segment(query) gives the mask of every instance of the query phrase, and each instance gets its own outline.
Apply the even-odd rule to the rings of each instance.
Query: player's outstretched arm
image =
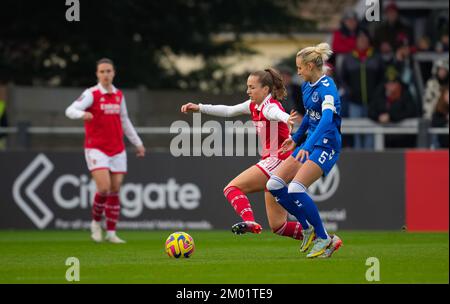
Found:
[[[181,107],[181,113],[198,112],[214,116],[225,117],[232,117],[245,114],[251,114],[250,109],[250,100],[233,106],[219,105],[201,104],[187,103]]]
[[[200,111],[200,108],[198,104],[192,103],[188,103],[181,106],[181,112],[186,114],[192,112],[194,112],[195,113]]]
[[[265,117],[269,120],[273,121],[277,121],[286,123],[288,125],[290,132],[294,127],[294,123],[295,125],[298,121],[299,123],[300,118],[299,114],[294,110],[292,110],[290,114],[287,113],[278,106],[279,105],[274,104],[270,104],[263,108],[263,113]]]
[[[82,119],[86,121],[89,121],[93,119],[93,117],[92,113],[85,111],[92,105],[93,101],[93,97],[92,93],[88,90],[85,90],[82,95],[67,108],[65,112],[66,117],[70,118],[71,119]]]
[[[334,104],[334,97],[331,95],[325,95],[324,100],[322,103],[322,115],[319,123],[312,134],[309,135],[301,150],[299,152],[296,157],[297,160],[303,161],[304,158],[309,159],[309,155],[314,148],[315,144],[321,135],[329,129],[333,121],[333,115],[336,110]],[[298,132],[293,136],[294,141],[300,139],[300,137],[296,136]],[[308,113],[305,117],[309,117]]]
[[[308,151],[310,153],[313,149],[314,145],[322,134],[328,129],[332,122],[333,118],[333,111],[330,109],[326,109],[322,111],[322,116],[320,121],[317,127],[305,143],[304,148],[304,150]]]
[[[263,115],[269,120],[274,121],[278,121],[288,123],[290,116],[290,115],[280,108],[275,104],[269,104],[263,108]]]
[[[303,119],[299,128],[296,132],[296,133],[292,135],[292,139],[297,145],[301,138],[304,134],[305,134],[308,129],[309,125],[309,116],[307,112],[303,118]]]

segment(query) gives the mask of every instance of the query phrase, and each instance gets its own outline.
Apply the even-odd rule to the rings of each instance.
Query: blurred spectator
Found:
[[[424,118],[431,120],[432,116],[437,104],[439,99],[441,96],[441,92],[443,87],[448,86],[449,78],[449,62],[446,60],[438,60],[433,64],[432,73],[431,71],[432,77],[427,81],[423,99],[423,108]]]
[[[403,119],[417,117],[418,109],[409,91],[402,82],[398,71],[392,65],[386,69],[386,81],[377,88],[369,107],[369,117],[379,123],[383,124],[399,122]],[[415,146],[415,139],[407,135],[390,135],[385,138],[386,147],[411,147]]]
[[[381,43],[381,47],[376,50],[379,51],[384,65],[387,66],[391,64],[394,64],[395,60],[395,55],[393,46],[387,41],[384,41],[384,39]]]
[[[342,17],[339,30],[334,31],[332,38],[332,49],[335,54],[346,54],[351,52],[355,49],[356,45],[356,37],[359,26],[358,25],[358,18],[356,13],[352,10],[347,10]]]
[[[441,88],[440,95],[439,99],[435,108],[432,118],[431,127],[448,127],[449,121],[449,89],[448,85]],[[449,148],[449,135],[438,135],[438,139],[439,147],[444,148]]]
[[[384,44],[389,44],[389,46],[395,50],[400,46],[405,44],[409,46],[413,43],[412,31],[410,27],[400,18],[398,9],[397,5],[393,1],[385,7],[384,12],[385,19],[380,25],[375,28],[374,39],[374,46],[378,49],[383,53],[387,50],[384,50],[389,47]]]
[[[446,33],[444,33],[440,36],[440,40],[437,43],[435,48],[436,52],[448,52],[449,50],[449,36],[447,31]]]
[[[372,46],[370,37],[367,31],[360,29],[358,33],[356,47],[352,53],[346,55],[343,62],[342,71],[342,78],[340,82],[341,86],[344,90],[343,99],[343,103],[348,103],[350,118],[364,118],[368,117],[369,105],[376,89],[377,85],[383,82],[384,73],[383,66],[383,62],[379,54],[377,54]],[[358,148],[373,149],[373,135],[354,135],[354,148]]]
[[[448,44],[449,22],[449,15],[448,10],[433,10],[429,15],[426,24],[426,36],[430,38],[433,51],[442,52],[448,52]]]
[[[351,9],[347,9],[343,15],[340,24],[340,28],[333,32],[332,39],[332,45],[333,55],[331,59],[330,57],[330,62],[334,64],[338,73],[340,73],[342,67],[343,61],[345,55],[352,52],[356,47],[356,35],[359,28],[358,17],[355,11]],[[339,80],[340,76],[339,74],[335,77]]]
[[[395,56],[394,64],[396,69],[398,70],[400,74],[399,76],[403,84],[406,84],[407,87],[416,104],[420,103],[418,96],[415,79],[414,72],[413,62],[411,54],[411,49],[406,43],[402,45],[399,45],[396,51]]]
[[[417,51],[422,52],[427,52],[432,50],[431,42],[429,37],[423,36],[418,40],[417,47]]]
[[[0,128],[2,127],[6,127],[8,126],[6,110],[6,87],[1,84],[0,85]],[[6,149],[6,134],[4,133],[0,133],[0,150],[2,150]]]
[[[294,82],[293,79],[294,71],[287,66],[279,66],[278,69],[282,77],[287,91],[287,95],[286,99],[283,103],[283,106],[286,112],[290,113],[292,109],[296,111],[303,117],[305,113],[305,109],[303,103],[300,85]]]

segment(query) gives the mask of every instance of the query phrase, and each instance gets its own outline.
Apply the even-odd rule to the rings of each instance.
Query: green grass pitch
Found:
[[[367,232],[356,232],[340,231],[339,236],[344,240],[344,246],[330,259],[306,259],[305,254],[298,253],[298,241],[264,232],[260,235],[244,235],[238,236],[226,231],[185,231],[193,236],[196,246],[196,250],[190,259],[170,259],[164,252],[164,243],[170,232],[166,231],[147,232],[125,231],[119,234],[129,243],[117,245],[104,243],[98,244],[91,242],[88,231],[0,231],[0,283],[68,283],[65,278],[67,268],[65,262],[68,257],[77,257],[80,262],[80,283],[282,283],[366,283],[366,272],[370,266],[366,266],[366,258],[377,257],[380,263],[380,283],[449,283],[449,244],[448,233]]]

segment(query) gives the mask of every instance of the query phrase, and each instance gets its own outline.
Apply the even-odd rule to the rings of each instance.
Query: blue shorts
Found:
[[[331,170],[336,163],[339,157],[340,153],[334,149],[326,147],[315,146],[313,152],[309,155],[309,159],[315,163],[321,168],[323,172],[323,176],[326,176]],[[303,148],[303,144],[295,149],[291,156],[295,158],[299,152]],[[303,164],[306,160],[305,158]]]

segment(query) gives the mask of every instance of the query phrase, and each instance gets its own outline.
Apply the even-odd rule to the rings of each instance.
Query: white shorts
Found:
[[[91,172],[97,170],[103,169],[107,169],[113,173],[123,173],[123,174],[127,173],[127,156],[125,150],[120,153],[113,156],[109,156],[99,150],[95,149],[85,149],[85,156],[88,168]]]
[[[264,174],[269,178],[270,178],[272,174],[276,171],[277,167],[281,164],[283,160],[279,159],[278,157],[272,156],[264,159],[258,162],[256,165],[259,169],[261,169]]]

